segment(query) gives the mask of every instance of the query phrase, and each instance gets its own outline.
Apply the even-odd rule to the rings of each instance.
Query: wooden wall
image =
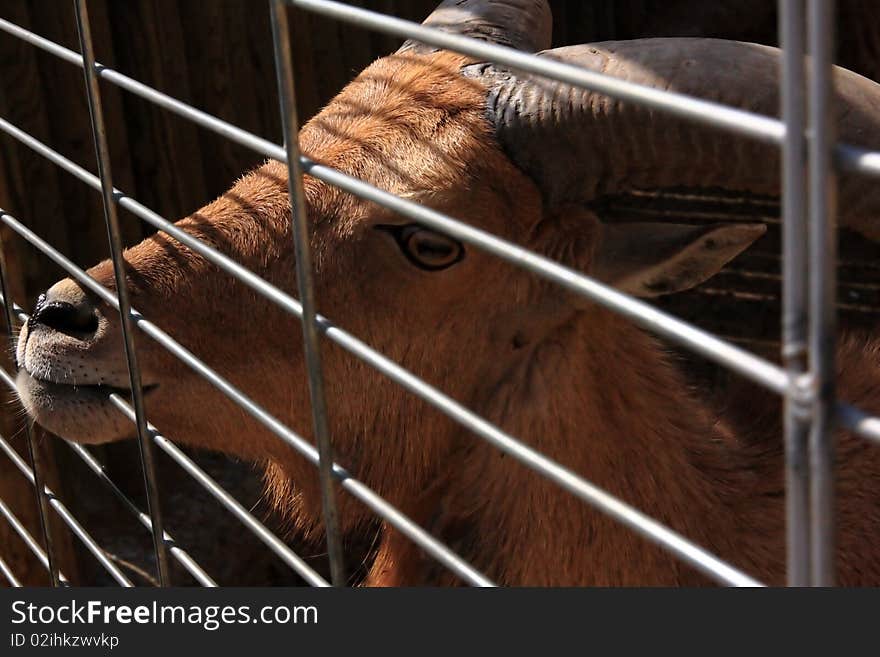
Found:
[[[98,61],[272,141],[281,141],[267,4],[259,0],[93,0],[89,3]],[[259,163],[261,157],[110,85],[102,85],[116,185],[168,219],[185,216],[224,191],[243,171]],[[553,0],[555,45],[615,38],[669,35],[718,36],[771,43],[775,42],[775,3],[768,0],[729,0],[709,3],[690,0]],[[7,136],[0,134],[0,205],[85,267],[107,256],[107,247],[99,195]],[[0,115],[94,172],[95,164],[81,71],[8,35],[0,33]],[[399,46],[398,40],[294,11],[292,23],[300,117],[309,118],[367,63]],[[773,340],[778,326],[778,261],[773,261],[779,238],[771,236],[763,245],[771,264],[759,262],[752,268],[768,276],[757,279],[732,274],[712,302],[723,304],[716,314],[739,320],[734,302],[754,305],[748,312],[766,318],[757,324],[768,335],[746,335],[746,340]],[[876,79],[880,32],[868,0],[841,1],[841,62]],[[72,4],[58,0],[2,0],[0,16],[78,51]],[[13,272],[14,298],[26,304],[62,273],[23,242],[3,231],[1,235]],[[92,520],[95,531],[110,540],[123,529],[103,518],[107,508],[91,504],[104,493],[69,480],[56,484],[79,499],[78,508]],[[33,527],[32,496],[0,458],[0,492]],[[434,0],[371,0],[350,3],[419,21],[435,6]],[[122,446],[102,451],[102,456],[132,482],[131,495],[138,495],[138,474],[123,464],[135,462],[131,448]],[[135,242],[150,232],[141,221],[123,212],[125,240]],[[671,307],[687,316],[705,303],[705,298],[684,295]],[[35,564],[22,554],[15,566],[28,582],[41,581]],[[94,575],[64,540],[68,569],[85,568],[84,582]],[[229,484],[258,497],[247,470]],[[0,521],[0,544],[5,558],[17,540],[8,536],[8,527]],[[5,436],[15,432],[17,419],[9,412],[0,424]],[[747,296],[756,279],[763,285],[761,304]],[[58,449],[57,461],[63,468],[74,468],[66,451]],[[631,212],[632,204],[610,204],[609,214]],[[752,205],[738,212],[752,215],[776,211]],[[688,213],[673,200],[659,210]],[[198,513],[184,504],[180,509],[182,520]],[[862,244],[859,258],[877,255]],[[219,463],[217,472],[228,474],[234,466]],[[707,214],[705,207],[692,212],[694,221]],[[218,526],[212,513],[201,522]],[[15,444],[24,449],[20,433]],[[707,212],[718,218],[718,207]]]

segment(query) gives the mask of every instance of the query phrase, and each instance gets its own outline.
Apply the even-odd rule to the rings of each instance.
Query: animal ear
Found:
[[[660,223],[639,223],[602,224],[599,230],[600,238],[594,255],[592,275],[598,279],[634,296],[651,297],[683,291],[696,286],[715,275],[726,264],[747,248],[765,233],[767,227],[762,224],[720,224],[700,226]]]

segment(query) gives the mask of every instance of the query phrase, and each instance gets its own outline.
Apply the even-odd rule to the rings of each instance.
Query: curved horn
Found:
[[[657,189],[675,187],[721,187],[738,191],[777,195],[780,190],[780,161],[778,148],[606,96],[536,76],[519,75],[494,65],[476,64],[464,68],[466,76],[478,78],[487,85],[487,113],[508,156],[538,183],[548,207],[587,202],[600,196],[635,189]],[[712,39],[666,38],[601,43],[555,49],[538,54],[655,88],[666,89],[772,116],[779,116],[779,49],[752,44]],[[880,85],[839,67],[835,72],[838,139],[870,148],[880,148]],[[841,177],[839,211],[840,223],[876,239],[880,236],[880,185],[854,176]]]
[[[547,48],[551,45],[552,27],[552,16],[547,0],[446,0],[423,21],[423,25],[531,52]],[[410,50],[429,51],[435,48],[408,40],[397,52],[404,52]]]

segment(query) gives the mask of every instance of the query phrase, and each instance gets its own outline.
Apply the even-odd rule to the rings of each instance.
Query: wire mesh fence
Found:
[[[834,194],[836,174],[880,175],[880,154],[855,145],[835,143],[831,121],[831,54],[834,30],[831,0],[780,0],[780,38],[783,55],[781,120],[672,92],[646,87],[579,67],[330,0],[269,0],[285,146],[274,144],[96,62],[85,0],[74,0],[81,54],[2,19],[0,30],[83,70],[98,164],[97,176],[1,117],[0,130],[102,194],[116,286],[112,292],[5,210],[0,210],[0,221],[120,313],[133,401],[110,393],[112,404],[136,427],[147,495],[146,511],[125,495],[87,448],[69,442],[70,448],[153,536],[159,583],[170,585],[169,559],[177,561],[200,585],[215,586],[216,582],[164,528],[154,463],[156,447],[166,453],[284,562],[313,586],[344,585],[346,568],[334,491],[337,484],[468,584],[493,586],[490,579],[334,460],[321,355],[321,339],[331,341],[496,448],[666,550],[715,581],[726,585],[757,586],[759,581],[501,429],[316,312],[303,179],[305,174],[497,257],[625,317],[656,334],[736,372],[785,398],[788,582],[793,585],[828,585],[834,582],[832,431],[840,425],[874,441],[880,440],[880,421],[834,398],[835,274]],[[568,267],[452,217],[311,160],[300,153],[287,9],[291,6],[375,30],[596,92],[781,148],[783,165],[784,365],[779,366]],[[298,299],[169,221],[114,186],[99,86],[101,79],[288,167]],[[117,207],[129,211],[301,321],[316,446],[302,437],[132,306],[127,292]],[[329,583],[269,530],[147,420],[136,343],[145,336],[159,344],[318,468],[331,574]],[[0,511],[52,575],[54,585],[67,584],[55,561],[48,513],[55,512],[121,586],[132,584],[44,483],[35,449],[29,467],[3,437],[0,447],[34,487],[42,521],[44,551],[0,501]],[[0,264],[0,279],[10,338],[17,318],[25,322],[28,316],[10,299],[5,262]],[[18,580],[5,561],[0,568],[13,586]],[[812,56],[811,76],[805,75],[804,54]],[[3,381],[15,391],[14,375],[2,372]],[[809,179],[803,175],[803,161],[809,161]]]

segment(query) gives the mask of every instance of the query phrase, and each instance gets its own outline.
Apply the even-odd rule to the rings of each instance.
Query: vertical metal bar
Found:
[[[326,535],[333,586],[344,586],[346,580],[332,472],[333,455],[329,435],[319,333],[316,321],[315,295],[308,229],[308,218],[303,189],[298,138],[298,122],[288,22],[284,0],[270,0],[270,9],[282,124],[284,130],[288,169],[288,184],[290,197],[298,289],[303,311],[302,328],[315,435],[319,454],[319,471]]]
[[[806,182],[804,40],[805,21],[804,0],[779,0],[779,39],[782,49],[781,101],[785,132],[782,148],[783,272],[782,359],[790,380],[789,390],[785,396],[784,424],[785,430],[786,476],[787,580],[790,586],[808,586],[810,581],[809,554],[809,487],[807,449],[810,424],[810,406],[804,403],[802,386],[807,368],[808,277],[807,262]]]
[[[27,449],[34,481],[34,490],[40,521],[40,528],[47,555],[47,566],[52,586],[57,588],[60,584],[59,570],[55,548],[51,535],[49,507],[49,502],[46,494],[43,476],[43,465],[33,427],[26,417],[23,422],[26,437]],[[8,284],[8,271],[6,265],[4,244],[0,236],[0,294],[2,294],[9,344],[14,344],[15,334],[15,324]],[[16,360],[16,370],[18,365]]]
[[[90,28],[86,4],[86,0],[75,0],[76,19],[83,59],[87,96],[96,151],[99,176],[101,181],[105,220],[114,270],[125,350],[129,373],[132,400],[137,420],[137,436],[142,465],[160,584],[165,587],[170,584],[169,562],[164,537],[164,529],[157,490],[154,448],[147,427],[140,369],[134,342],[134,335],[130,313],[131,308],[126,279],[123,251],[116,204],[114,198],[109,152]]]
[[[811,269],[809,338],[811,375],[814,394],[811,431],[809,440],[811,540],[811,583],[815,586],[831,586],[834,582],[834,479],[833,475],[836,327],[836,267],[837,245],[835,219],[836,193],[836,178],[833,166],[834,125],[832,111],[832,50],[834,39],[834,0],[809,0],[808,38],[812,64],[809,79],[809,232]]]

